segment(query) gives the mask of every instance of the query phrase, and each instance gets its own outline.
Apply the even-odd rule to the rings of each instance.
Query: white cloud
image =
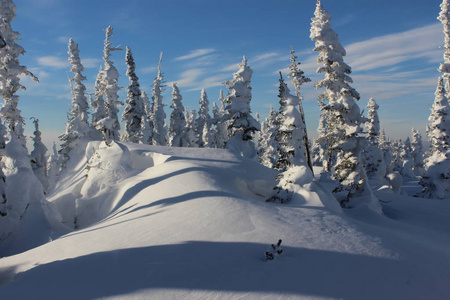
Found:
[[[195,85],[196,85],[198,78],[204,74],[206,70],[202,69],[190,69],[181,73],[179,79],[175,81],[173,81],[177,83],[178,87],[191,87]],[[169,85],[173,84],[171,82],[167,84]]]
[[[55,56],[45,56],[43,57],[39,57],[38,60],[38,64],[45,67],[51,67],[60,69],[69,67],[69,63],[68,61]]]
[[[140,70],[140,73],[144,74],[148,74],[153,72],[157,72],[156,71],[158,68],[155,66],[148,66],[150,67],[145,67]]]
[[[440,24],[435,24],[399,33],[387,35],[370,39],[365,41],[354,43],[346,46],[347,54],[347,63],[355,70],[370,70],[382,67],[391,67],[406,61],[419,58],[423,58],[432,62],[439,61],[437,57],[442,56],[442,52],[439,48],[443,42]]]
[[[205,49],[199,49],[191,51],[189,54],[175,58],[175,60],[186,60],[190,59],[195,58],[209,54],[216,51],[214,50],[216,49],[207,48]]]

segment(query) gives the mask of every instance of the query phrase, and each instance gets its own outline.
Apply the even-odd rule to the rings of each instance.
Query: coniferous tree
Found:
[[[413,128],[412,130],[412,134],[411,149],[412,149],[411,156],[412,154],[414,164],[413,169],[415,175],[418,176],[422,176],[425,171],[424,166],[424,159],[423,150],[422,137],[420,131]]]
[[[414,178],[415,176],[414,171],[413,173],[414,161],[412,155],[412,150],[411,143],[409,137],[407,137],[407,138],[403,144],[403,146],[400,150],[400,157],[402,164],[400,171],[400,174],[404,177],[410,178]]]
[[[90,139],[89,133],[90,134],[92,130],[89,124],[89,120],[88,111],[89,107],[87,98],[85,94],[86,88],[83,83],[86,79],[86,77],[82,75],[84,68],[81,62],[78,45],[70,38],[68,46],[69,61],[71,65],[70,71],[75,75],[70,80],[72,97],[71,108],[68,114],[68,120],[66,124],[65,133],[58,137],[63,143],[59,152],[61,155],[61,167],[65,168],[67,162],[70,158],[70,152],[76,148],[85,148],[86,144]]]
[[[242,62],[238,65],[239,70],[233,74],[233,80],[225,82],[228,88],[228,96],[226,97],[227,109],[226,119],[229,123],[228,127],[229,129],[230,137],[227,143],[226,148],[238,153],[248,158],[252,158],[256,156],[256,151],[255,146],[252,140],[254,132],[260,130],[260,125],[251,115],[250,103],[252,96],[250,83],[253,72],[247,64],[247,61],[244,56]]]
[[[204,126],[202,133],[202,147],[207,148],[212,148],[214,147],[212,134],[211,133],[209,123],[205,123]]]
[[[365,166],[367,175],[369,179],[375,181],[379,181],[383,180],[386,174],[386,164],[384,161],[383,152],[379,146],[380,124],[377,110],[380,108],[373,98],[370,98],[367,106],[368,110],[368,120],[365,124],[365,131],[367,134],[368,145],[366,150],[364,152]]]
[[[146,93],[143,91],[141,93],[141,98],[143,102],[144,110],[144,114],[142,117],[141,124],[141,128],[139,140],[139,143],[144,144],[152,144],[153,130],[151,119],[151,107],[150,103],[149,98]]]
[[[311,25],[311,39],[315,41],[314,51],[319,52],[317,62],[323,65],[317,69],[317,73],[324,73],[325,78],[314,84],[315,88],[325,88],[325,92],[319,96],[324,105],[321,109],[329,111],[326,136],[331,153],[336,153],[337,159],[334,168],[334,178],[339,180],[339,186],[333,191],[342,207],[353,207],[361,202],[365,203],[374,210],[380,211],[380,205],[372,193],[367,181],[367,176],[362,161],[361,154],[365,138],[361,136],[362,132],[361,126],[366,120],[362,115],[356,102],[360,97],[358,92],[350,86],[352,79],[350,78],[351,68],[344,62],[343,57],[347,53],[339,41],[337,34],[331,27],[330,22],[331,16],[322,6],[320,0],[316,4],[316,8]],[[360,198],[356,201],[352,201],[356,198]]]
[[[138,143],[142,134],[141,131],[143,126],[142,122],[145,115],[145,110],[139,83],[139,79],[135,72],[135,62],[131,50],[128,46],[126,49],[126,58],[127,70],[126,74],[129,79],[129,85],[127,88],[127,97],[125,101],[125,108],[122,115],[122,121],[126,122],[125,131],[121,139],[123,142]]]
[[[52,152],[48,158],[47,161],[47,177],[49,185],[48,190],[51,190],[56,183],[60,170],[61,162],[60,156],[56,148],[56,144],[54,143],[53,142]]]
[[[189,112],[186,108],[185,112],[186,126],[186,133],[187,147],[197,147],[196,139],[194,130],[195,126],[195,122],[197,115],[196,110],[192,110]]]
[[[164,90],[165,85],[163,84],[164,80],[163,74],[161,71],[161,67],[162,57],[163,53],[161,51],[158,67],[158,72],[156,78],[154,79],[152,91],[152,111],[151,120],[153,131],[152,144],[164,146],[167,145],[167,131],[166,127],[165,122],[166,115],[164,111],[164,106],[162,102],[163,97],[162,93]]]
[[[220,114],[220,110],[216,103],[214,102],[213,101],[212,116],[212,117],[210,121],[211,126],[210,131],[212,139],[212,143],[211,143],[213,148],[218,148],[217,143],[218,145],[217,139],[218,141],[217,133],[217,129],[218,125],[222,118],[222,115]]]
[[[298,67],[302,64],[296,61],[297,57],[293,48],[291,48],[291,64],[289,67],[290,72],[288,75],[288,77],[292,78],[296,92],[297,97],[300,99],[299,104],[299,110],[303,124],[305,124],[303,131],[303,147],[305,150],[306,161],[308,165],[312,172],[313,172],[311,153],[310,152],[308,136],[306,126],[306,122],[302,102],[303,98],[300,92],[301,87],[303,84],[311,81],[311,79],[305,76],[303,71]]]
[[[385,130],[383,129],[382,128],[379,137],[379,147],[381,150],[383,154],[383,159],[386,166],[386,173],[391,173],[393,170],[391,168],[392,157],[391,144],[390,140],[386,137]]]
[[[119,73],[111,60],[112,51],[123,50],[117,47],[112,47],[111,38],[113,35],[113,29],[110,25],[106,30],[106,35],[104,43],[104,49],[103,54],[104,66],[101,77],[102,81],[102,89],[106,114],[105,118],[97,121],[97,128],[103,135],[104,140],[108,145],[113,141],[119,140],[119,135],[120,125],[118,117],[119,109],[116,107],[122,104],[118,99],[118,92],[120,89],[118,86]]]
[[[171,104],[172,112],[170,117],[169,136],[169,146],[174,147],[187,147],[188,142],[186,138],[186,119],[184,113],[185,113],[185,109],[182,103],[182,97],[176,83],[173,83],[172,88],[173,86],[172,97],[172,106]]]
[[[33,148],[30,154],[31,159],[31,163],[34,173],[41,183],[47,193],[49,185],[47,177],[47,161],[46,154],[48,149],[42,142],[41,133],[39,129],[39,119],[34,119],[35,128],[33,140],[34,141]]]
[[[275,168],[283,172],[277,176],[278,182],[271,197],[266,201],[273,202],[278,202],[285,203],[291,201],[293,194],[292,185],[296,184],[298,167],[307,167],[306,157],[304,148],[302,147],[304,139],[304,130],[305,125],[302,120],[301,115],[297,108],[300,102],[299,97],[291,95],[289,90],[280,73],[280,84],[279,89],[280,107],[277,120],[279,125],[279,129],[275,139],[278,145],[279,158],[276,164]],[[308,171],[311,175],[308,177],[312,177],[312,173],[308,166]]]
[[[262,123],[259,141],[258,142],[258,154],[260,163],[267,167],[271,168],[275,168],[280,157],[278,149],[280,147],[276,139],[279,131],[279,127],[278,112],[271,107],[269,114],[265,121]]]
[[[394,141],[391,145],[391,153],[392,157],[391,161],[390,170],[393,172],[400,172],[403,164],[401,156],[402,155],[403,143],[401,139],[399,139]]]
[[[220,90],[220,94],[218,100],[221,104],[220,110],[219,110],[216,122],[216,130],[215,143],[217,148],[225,148],[226,143],[228,139],[228,132],[226,118],[225,116],[226,112],[226,100],[223,95],[223,90]]]
[[[210,137],[210,129],[211,117],[209,113],[209,101],[206,93],[203,88],[201,92],[201,97],[199,103],[198,116],[195,122],[194,132],[195,132],[198,147],[202,148],[205,147],[203,139],[203,135],[206,134]],[[204,133],[204,129],[208,131],[208,133]]]
[[[32,227],[34,220],[45,218],[42,206],[44,201],[44,193],[43,188],[34,174],[30,162],[30,157],[26,148],[25,137],[23,131],[24,120],[18,107],[19,97],[17,93],[19,89],[26,89],[20,82],[22,75],[38,80],[25,66],[20,65],[19,56],[25,53],[24,48],[17,44],[19,33],[12,30],[11,23],[16,15],[16,7],[11,0],[1,0],[0,5],[0,34],[4,42],[4,47],[0,47],[0,96],[4,101],[0,112],[0,116],[7,125],[7,141],[2,152],[2,159],[3,171],[8,183],[5,187],[5,191],[0,199],[4,202],[0,206],[1,215],[0,220],[0,241],[7,243],[14,239],[14,232],[23,226]],[[5,131],[1,127],[0,136],[5,137]],[[36,209],[26,212],[31,204]],[[3,195],[7,195],[7,204],[4,201]],[[27,243],[35,243],[35,241],[27,241]],[[0,144],[3,144],[2,138],[0,138]]]
[[[0,97],[3,98],[4,102],[0,110],[0,115],[4,121],[7,127],[9,132],[17,137],[24,147],[26,143],[24,133],[23,126],[25,123],[18,106],[19,97],[16,93],[21,89],[25,90],[25,87],[20,83],[21,75],[27,76],[35,81],[39,80],[24,66],[20,65],[19,56],[25,53],[24,48],[17,44],[19,33],[13,30],[10,23],[16,16],[16,5],[10,0],[5,0],[0,3],[0,15],[2,22],[0,22],[0,35],[2,36],[5,46],[0,48],[0,62]]]
[[[427,129],[427,133],[430,140],[430,155],[427,159],[425,167],[426,171],[422,177],[419,183],[424,189],[415,196],[430,198],[446,198],[450,193],[450,117],[450,107],[444,86],[442,78],[439,78],[438,84],[435,95],[436,95],[429,119],[429,124]]]
[[[100,67],[96,79],[94,87],[94,92],[91,96],[92,119],[91,120],[92,127],[95,128],[91,131],[91,135],[94,140],[102,140],[103,138],[102,134],[99,129],[101,128],[99,122],[107,116],[104,98],[104,90],[105,88],[103,80],[104,73],[102,67]]]
[[[6,137],[7,131],[5,126],[4,125],[2,120],[0,118],[0,218],[6,216],[8,213],[8,209],[7,204],[8,200],[6,194],[6,177],[3,171],[3,165],[2,167],[3,161],[4,151],[6,144]]]

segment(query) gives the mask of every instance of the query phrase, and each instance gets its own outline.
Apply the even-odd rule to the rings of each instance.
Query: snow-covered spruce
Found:
[[[126,74],[129,79],[129,84],[127,88],[127,97],[125,101],[125,107],[122,116],[122,121],[125,122],[125,130],[120,139],[124,142],[138,143],[140,140],[142,127],[142,121],[145,121],[144,117],[145,115],[145,110],[139,83],[139,79],[135,72],[135,62],[130,48],[126,46],[126,60],[127,70]]]
[[[391,164],[393,157],[392,158],[391,144],[390,140],[386,137],[385,130],[381,128],[381,132],[380,132],[378,145],[381,150],[383,154],[383,159],[386,167],[386,173],[389,173],[393,171],[391,168]]]
[[[319,95],[319,99],[324,104],[320,106],[323,108],[328,104],[332,106],[340,97],[341,91],[345,90],[350,95],[355,99],[360,99],[359,93],[353,88],[349,84],[353,82],[351,78],[347,75],[351,73],[351,68],[344,62],[343,57],[347,53],[339,41],[338,36],[332,28],[330,23],[331,15],[324,9],[320,0],[316,2],[316,8],[312,20],[310,33],[310,37],[315,43],[314,51],[318,52],[317,63],[322,65],[315,71],[318,73],[324,73],[324,78],[314,84],[315,89],[325,88],[325,91]],[[334,128],[338,126],[339,118],[329,112],[322,112],[321,121],[326,123],[325,130],[320,130],[318,141],[323,146],[325,157],[324,156],[325,171],[332,172],[336,162],[336,157],[337,153],[332,145],[338,143],[338,136],[335,135]]]
[[[198,117],[195,122],[194,129],[194,134],[195,132],[197,146],[201,148],[206,147],[203,140],[204,135],[210,136],[211,117],[209,113],[209,102],[207,94],[204,89],[202,89],[199,104],[199,108],[197,112]],[[209,132],[207,134],[205,130]],[[211,140],[210,143],[211,145]]]
[[[360,99],[359,93],[349,85],[353,81],[350,77],[351,69],[342,59],[346,54],[345,50],[340,43],[337,35],[330,25],[331,16],[322,6],[320,0],[316,3],[316,8],[311,25],[311,39],[315,41],[314,51],[319,52],[317,62],[323,65],[317,69],[317,73],[324,73],[325,78],[314,84],[315,88],[325,88],[325,92],[319,96],[324,103],[323,110],[329,111],[326,136],[319,137],[328,141],[331,153],[336,153],[337,157],[333,177],[339,181],[339,186],[333,191],[342,207],[351,208],[363,203],[379,213],[382,209],[377,199],[373,196],[362,161],[361,153],[367,140],[362,135],[363,131],[361,126],[367,120],[361,114],[360,110],[355,101]]]
[[[186,133],[187,147],[197,147],[196,139],[194,131],[196,117],[197,115],[196,110],[191,110],[190,112],[186,109],[185,109],[186,129]]]
[[[278,182],[271,197],[266,201],[285,203],[290,201],[295,190],[292,187],[299,183],[293,179],[297,179],[298,173],[298,167],[303,167],[307,166],[303,144],[303,137],[304,133],[303,129],[305,125],[301,118],[300,112],[297,110],[300,100],[297,96],[291,95],[289,90],[280,73],[279,88],[280,107],[277,121],[279,128],[275,140],[278,145],[278,150],[279,158],[275,166],[275,168],[283,172],[277,176]],[[312,178],[312,172],[308,167],[306,172],[311,174],[304,175]]]
[[[226,118],[225,116],[226,112],[226,100],[223,95],[223,90],[220,90],[219,98],[218,99],[219,103],[221,103],[220,109],[217,115],[214,116],[215,120],[215,144],[217,148],[225,148],[226,143],[228,139],[228,132]]]
[[[187,147],[188,143],[186,136],[186,126],[185,109],[182,103],[182,97],[176,83],[172,83],[172,106],[171,104],[172,111],[170,116],[169,135],[169,146],[174,147]]]
[[[103,80],[104,73],[102,67],[100,67],[96,77],[94,88],[94,92],[91,96],[90,102],[91,104],[92,114],[91,123],[94,128],[90,134],[93,140],[102,140],[103,138],[102,134],[100,131],[101,127],[99,121],[107,117],[104,98],[104,92],[105,88]]]
[[[414,164],[414,160],[412,156],[412,150],[411,143],[409,137],[407,137],[400,152],[400,159],[402,162],[402,166],[400,172],[400,174],[404,177],[410,178],[414,178],[416,176],[415,175],[413,171]]]
[[[301,95],[301,87],[303,84],[311,81],[311,79],[305,76],[303,71],[298,67],[302,64],[296,61],[297,57],[293,48],[291,48],[291,59],[290,57],[291,64],[289,67],[290,73],[289,71],[288,77],[292,78],[296,92],[296,94],[299,99],[299,105],[298,105],[301,118],[304,125],[303,132],[303,147],[305,150],[305,155],[306,161],[312,172],[313,171],[312,164],[312,158],[311,151],[309,146],[310,142],[309,141],[306,126],[306,122],[302,102],[303,98]]]
[[[226,98],[227,108],[226,106],[227,113],[225,119],[229,121],[228,127],[230,131],[230,137],[226,144],[226,148],[247,158],[254,158],[256,155],[256,149],[252,140],[254,132],[260,130],[260,124],[252,117],[251,113],[250,104],[252,96],[250,83],[253,71],[247,64],[247,61],[244,56],[242,62],[238,65],[239,70],[233,74],[233,80],[225,82],[228,88],[228,95]]]
[[[415,175],[417,176],[421,176],[425,172],[424,165],[424,157],[423,148],[422,137],[420,131],[413,128],[412,130],[411,153],[413,160],[413,170]]]
[[[86,88],[83,83],[87,78],[81,74],[84,70],[79,54],[80,52],[77,44],[70,38],[68,46],[69,61],[71,65],[70,71],[74,74],[70,79],[72,99],[71,104],[71,108],[68,114],[68,120],[66,124],[65,132],[58,138],[63,142],[59,151],[61,158],[61,167],[65,168],[67,162],[70,158],[70,152],[75,148],[80,148],[84,149],[87,143],[90,139],[89,135],[93,129],[89,126],[89,107],[87,98],[85,94]]]
[[[151,144],[153,135],[153,129],[151,120],[150,115],[151,117],[151,107],[150,103],[149,98],[146,93],[143,90],[141,93],[141,100],[142,98],[145,113],[142,117],[141,123],[141,127],[139,139],[139,143],[144,144]]]
[[[279,129],[278,116],[278,112],[271,107],[270,111],[268,116],[261,126],[261,130],[258,142],[258,155],[260,163],[267,167],[274,169],[280,156],[278,150],[279,146],[276,140],[276,135],[277,137]]]
[[[365,124],[365,130],[367,134],[368,144],[367,148],[364,152],[365,169],[369,180],[382,183],[386,174],[386,165],[384,161],[383,152],[379,146],[380,124],[378,115],[377,111],[379,107],[373,98],[370,98],[367,106],[368,110],[368,120]]]
[[[120,125],[118,117],[119,109],[116,107],[122,104],[119,100],[118,92],[120,89],[118,85],[119,74],[118,71],[111,60],[112,51],[123,50],[117,47],[112,47],[111,38],[113,35],[113,29],[110,25],[106,30],[106,35],[104,43],[104,49],[103,54],[104,66],[101,77],[102,85],[101,84],[104,99],[104,103],[106,112],[106,116],[102,119],[96,122],[97,128],[103,135],[104,140],[108,145],[113,141],[119,140],[119,135]]]
[[[427,133],[430,140],[430,152],[432,154],[427,160],[425,167],[426,171],[422,177],[419,183],[424,189],[415,196],[430,198],[447,198],[450,194],[450,116],[450,107],[444,86],[442,77],[439,79],[435,95],[436,95],[431,111]]]
[[[48,150],[46,146],[43,143],[41,137],[41,133],[39,129],[39,119],[34,119],[35,128],[33,140],[33,149],[30,154],[32,168],[34,173],[44,188],[44,191],[47,192],[49,187],[47,176],[47,159],[46,154]]]
[[[6,144],[6,135],[7,133],[6,128],[3,123],[1,119],[0,120],[0,218],[6,216],[8,208],[7,207],[7,202],[8,200],[6,194],[6,177],[3,171],[3,163],[4,151]]]
[[[18,106],[19,96],[16,94],[19,89],[25,90],[25,87],[20,83],[21,75],[27,76],[35,81],[39,80],[24,66],[20,65],[19,56],[25,53],[24,48],[17,44],[19,33],[12,29],[11,23],[16,16],[16,5],[10,0],[2,0],[0,4],[0,17],[2,21],[0,24],[0,34],[7,46],[0,48],[0,62],[0,96],[4,101],[0,111],[0,115],[11,134],[15,134],[24,147],[26,143],[23,126],[25,124]]]
[[[164,91],[164,79],[163,74],[161,71],[161,66],[163,53],[161,51],[158,67],[158,72],[153,82],[152,93],[152,110],[151,121],[153,129],[152,144],[157,145],[165,146],[167,143],[167,131],[165,123],[166,113],[165,115],[164,109],[162,92]]]

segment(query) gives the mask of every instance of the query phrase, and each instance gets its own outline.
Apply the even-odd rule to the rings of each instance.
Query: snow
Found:
[[[26,237],[42,232],[42,226],[52,226],[47,243],[27,251],[0,259],[0,293],[3,299],[274,299],[443,299],[449,294],[450,241],[448,237],[450,201],[411,198],[418,190],[417,181],[407,180],[403,186],[409,196],[396,194],[386,187],[379,189],[375,195],[383,201],[383,216],[362,207],[342,211],[329,191],[331,182],[313,181],[298,172],[298,195],[288,204],[273,204],[264,202],[275,183],[275,171],[223,149],[182,148],[115,143],[108,147],[102,142],[91,142],[83,153],[73,153],[55,189],[47,198],[47,205],[61,212],[66,226],[45,220],[33,220],[34,226],[26,228]],[[264,251],[279,239],[283,240],[283,254],[270,261],[264,261]],[[77,213],[79,230],[73,230],[73,218]]]

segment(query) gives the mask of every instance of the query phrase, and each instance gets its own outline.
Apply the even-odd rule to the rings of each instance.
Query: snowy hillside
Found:
[[[384,216],[363,209],[341,210],[332,195],[315,183],[305,185],[289,205],[264,202],[274,186],[276,172],[248,159],[236,156],[224,149],[172,148],[131,144],[115,144],[111,147],[90,143],[85,152],[74,155],[69,162],[65,174],[48,198],[61,214],[61,221],[68,227],[64,233],[61,227],[53,229],[52,241],[25,252],[0,259],[0,299],[285,299],[446,299],[450,292],[450,240],[448,231],[450,205],[448,201],[413,198],[392,193],[387,187],[376,193],[383,202]],[[284,253],[271,261],[264,261],[264,252],[281,238]],[[418,182],[410,181],[403,188],[412,194]]]

